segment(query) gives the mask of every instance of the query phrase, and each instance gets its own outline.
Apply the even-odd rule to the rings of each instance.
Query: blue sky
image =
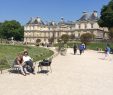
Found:
[[[81,16],[83,11],[86,11],[90,13],[94,10],[97,10],[99,15],[101,9],[103,5],[107,4],[110,0],[0,0],[0,22],[2,22],[6,20],[14,20],[14,19],[18,21],[22,24],[25,25],[31,17],[40,17],[45,21],[60,21],[61,16],[62,17],[66,20],[74,20],[72,21],[79,19]]]

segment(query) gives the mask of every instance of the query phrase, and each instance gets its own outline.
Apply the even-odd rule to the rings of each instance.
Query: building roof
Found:
[[[60,25],[73,25],[75,23],[72,21],[65,21],[64,18],[61,18],[61,21],[57,24]]]
[[[81,18],[78,20],[82,21],[85,21],[89,19],[89,14],[87,12],[83,12],[83,14]]]
[[[98,20],[98,16],[94,16],[96,15],[93,13],[92,13],[89,18],[89,20]]]
[[[83,12],[83,13],[82,17],[78,20],[76,21],[91,21],[98,20],[97,11],[95,11],[91,14],[87,13],[88,12]]]
[[[44,25],[44,22],[40,19],[42,18],[37,17],[35,18],[31,18],[31,20],[26,24],[35,24],[40,25]]]

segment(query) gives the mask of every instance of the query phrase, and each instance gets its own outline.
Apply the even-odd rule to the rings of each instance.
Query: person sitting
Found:
[[[30,67],[31,69],[31,73],[36,74],[34,72],[34,68],[32,59],[31,58],[28,54],[28,51],[24,51],[23,59],[24,63]]]
[[[26,76],[26,74],[30,74],[29,73],[26,68],[25,64],[23,62],[23,58],[22,54],[19,53],[14,61],[14,65],[18,65],[20,69],[22,75]]]

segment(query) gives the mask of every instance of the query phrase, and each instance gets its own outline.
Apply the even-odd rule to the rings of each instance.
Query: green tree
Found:
[[[14,20],[10,20],[12,21],[6,21],[2,23],[1,28],[1,34],[2,38],[7,39],[12,38],[10,37],[14,37],[14,40],[22,40],[24,35],[24,29],[22,25],[21,27],[21,25],[18,21]]]
[[[2,23],[0,23],[0,37],[2,43]]]
[[[113,42],[113,0],[111,0],[108,4],[103,6],[101,10],[101,14],[100,12],[101,15],[99,21],[98,19],[98,24],[102,27],[107,27],[109,31],[109,37]]]
[[[52,44],[53,44],[54,40],[54,37],[52,37],[48,39],[49,43]]]
[[[86,33],[82,34],[80,38],[81,42],[87,45],[88,44],[93,40],[95,36],[93,34],[89,33]]]
[[[72,40],[75,40],[75,34],[72,34],[68,37]]]
[[[37,39],[36,42],[36,46],[39,46],[39,44],[41,41],[41,39]]]
[[[61,40],[65,43],[67,43],[69,39],[69,35],[65,34],[64,33],[61,37]]]

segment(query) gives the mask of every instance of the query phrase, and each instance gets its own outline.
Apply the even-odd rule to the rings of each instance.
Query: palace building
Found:
[[[24,27],[24,42],[31,43],[36,43],[36,40],[39,39],[40,39],[42,43],[43,41],[43,43],[48,42],[49,39],[53,37],[56,43],[58,38],[59,39],[63,34],[74,35],[76,39],[79,39],[82,34],[85,33],[90,33],[94,34],[96,38],[94,39],[108,39],[107,35],[108,31],[108,29],[106,28],[99,27],[98,22],[97,24],[98,18],[97,11],[94,11],[90,14],[86,12],[83,12],[83,13],[80,19],[76,21],[65,21],[64,18],[61,18],[61,21],[57,23],[52,21],[53,22],[44,22],[40,17],[32,18],[30,20]]]

